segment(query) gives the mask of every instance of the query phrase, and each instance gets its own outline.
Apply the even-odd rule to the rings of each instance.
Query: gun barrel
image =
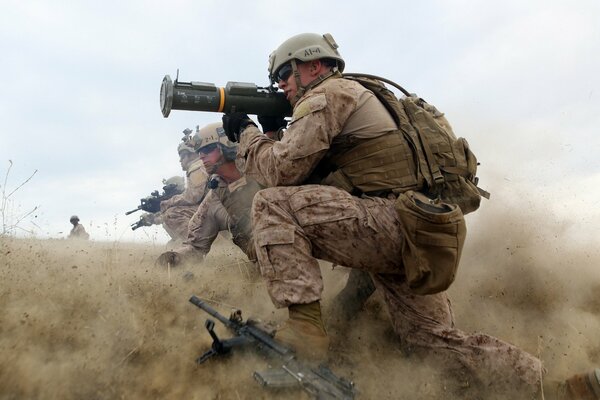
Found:
[[[292,112],[291,106],[282,92],[274,92],[264,88],[259,88],[254,83],[234,82],[228,82],[225,87],[218,87],[211,83],[199,82],[180,82],[176,79],[174,83],[168,74],[163,79],[160,92],[160,105],[163,116],[167,119],[172,109],[196,111],[221,112],[225,113],[236,112],[243,112],[249,114],[272,116],[291,116]]]
[[[228,327],[233,327],[233,322],[208,305],[203,301],[194,295],[189,299],[190,302],[203,310],[221,322]]]
[[[141,206],[138,206],[137,208],[126,212],[125,215],[129,215],[140,210],[141,208]]]

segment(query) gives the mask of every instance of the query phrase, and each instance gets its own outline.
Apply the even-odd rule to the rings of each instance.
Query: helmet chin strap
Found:
[[[293,74],[295,81],[297,89],[296,95],[292,98],[290,102],[293,107],[299,99],[309,90],[316,86],[328,78],[336,75],[341,77],[341,74],[338,70],[338,66],[334,67],[328,72],[322,75],[320,75],[314,80],[305,86],[301,84],[300,78],[300,74],[297,68],[297,64],[295,59],[292,59],[290,63],[292,67]]]
[[[292,106],[303,96],[306,91],[306,88],[301,84],[300,75],[300,74],[297,68],[297,64],[295,59],[292,59],[290,63],[292,67],[292,71],[295,81],[297,89],[296,95],[292,98],[290,102]]]

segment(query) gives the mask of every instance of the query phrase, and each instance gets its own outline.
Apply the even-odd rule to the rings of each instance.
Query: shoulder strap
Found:
[[[374,75],[367,74],[361,73],[343,73],[342,75],[343,77],[356,78],[365,78],[378,80],[389,84],[395,87],[401,91],[401,92],[407,96],[410,96],[411,94],[401,86],[398,84],[388,79]]]

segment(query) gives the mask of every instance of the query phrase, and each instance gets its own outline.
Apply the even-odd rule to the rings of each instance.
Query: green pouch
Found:
[[[422,193],[412,191],[408,191],[400,194],[395,203],[395,208],[398,213],[404,238],[401,255],[408,284],[413,292],[420,295],[434,294],[446,290],[454,281],[466,235],[466,226],[461,208],[456,205],[438,201],[434,202]]]

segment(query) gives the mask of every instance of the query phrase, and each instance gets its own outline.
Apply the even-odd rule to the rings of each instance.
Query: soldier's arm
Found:
[[[342,92],[316,91],[296,105],[291,123],[280,141],[275,141],[262,134],[255,126],[251,125],[244,130],[240,138],[239,155],[246,158],[246,165],[245,174],[267,187],[297,185],[303,183],[311,174],[319,162],[327,152],[333,140],[341,131],[347,118],[355,108],[356,100]],[[349,106],[342,108],[332,106],[342,102]]]
[[[168,208],[172,207],[174,204],[178,199],[178,198],[182,196],[181,194],[173,196],[169,199],[165,200],[160,203],[160,208],[161,212],[165,212]]]
[[[188,174],[187,189],[183,194],[184,200],[187,204],[179,204],[182,205],[191,205],[200,204],[207,192],[206,187],[208,180],[208,175],[201,160],[199,159],[191,165]]]

